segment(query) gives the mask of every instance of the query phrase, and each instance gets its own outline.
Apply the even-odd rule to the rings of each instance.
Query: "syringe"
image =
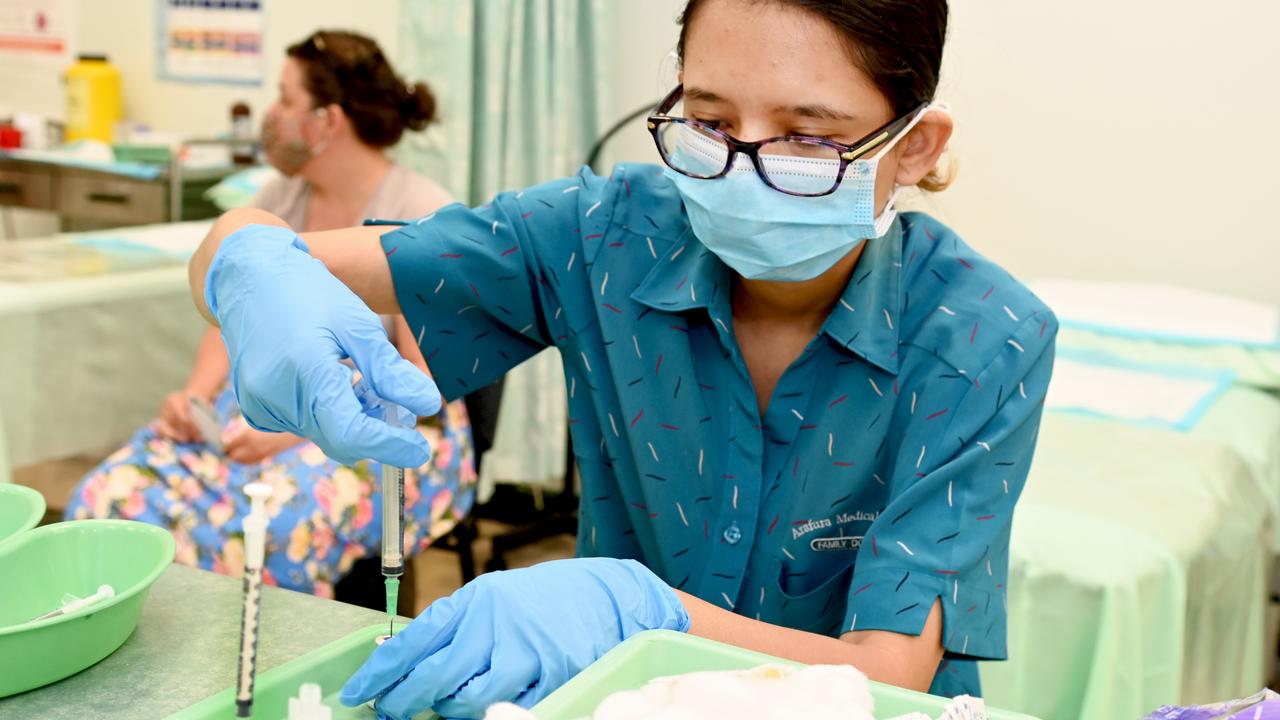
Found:
[[[389,634],[394,634],[393,621],[397,609],[399,582],[404,570],[403,549],[404,478],[405,469],[384,464],[382,468],[382,567],[386,588],[386,609],[389,621]]]
[[[244,491],[250,497],[251,511],[243,521],[244,541],[243,607],[236,698],[236,717],[246,718],[251,716],[255,675],[263,569],[267,526],[269,521],[265,505],[266,500],[272,493],[271,487],[264,483],[250,483],[245,486]]]
[[[386,610],[389,618],[389,635],[393,634],[400,579],[404,572],[403,531],[405,469],[383,463],[381,472],[382,530],[381,554],[382,570],[385,581]],[[361,379],[353,386],[365,412],[393,427],[412,429],[416,424],[416,417],[404,407],[380,398],[365,380]]]

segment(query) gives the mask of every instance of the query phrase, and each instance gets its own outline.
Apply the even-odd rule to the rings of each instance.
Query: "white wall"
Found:
[[[1280,123],[1280,95],[1275,92],[1280,53],[1273,31],[1280,26],[1280,3],[1269,0],[1126,0],[1078,0],[1069,4],[1043,0],[952,0],[952,22],[940,96],[952,103],[958,128],[952,147],[960,168],[957,183],[945,193],[915,201],[952,225],[971,243],[1023,278],[1046,275],[1181,283],[1280,303],[1280,180],[1280,146],[1274,130]],[[106,51],[125,74],[125,107],[132,117],[159,128],[206,133],[225,131],[229,104],[240,98],[251,102],[257,119],[270,100],[285,46],[319,27],[351,27],[375,36],[391,56],[396,57],[398,0],[273,0],[267,3],[267,82],[260,88],[174,84],[155,79],[155,0],[80,0],[78,31],[81,49]],[[675,80],[667,54],[674,48],[681,0],[616,0],[615,106],[619,115],[661,96]],[[642,123],[632,123],[611,145],[608,160],[657,160]]]
[[[177,83],[157,79],[157,0],[78,0],[78,45],[82,52],[105,52],[122,73],[125,117],[147,124],[155,129],[205,135],[229,132],[229,108],[236,100],[244,100],[252,107],[255,124],[274,97],[285,48],[321,28],[348,29],[374,36],[389,57],[396,57],[400,2],[395,0],[268,0],[265,4],[265,79],[260,87]]]
[[[1211,4],[1192,0],[1077,0],[1068,4],[1041,0],[952,0],[952,23],[939,96],[952,104],[958,129],[952,147],[960,168],[956,184],[946,192],[914,202],[950,223],[969,242],[1023,278],[1047,275],[1178,283],[1280,303],[1280,182],[1275,175],[1280,165],[1280,101],[1275,78],[1280,71],[1280,1],[1228,0]],[[680,0],[618,3],[617,106],[621,112],[661,95],[658,64],[675,45]],[[613,146],[613,159],[656,161],[650,139],[637,122]]]

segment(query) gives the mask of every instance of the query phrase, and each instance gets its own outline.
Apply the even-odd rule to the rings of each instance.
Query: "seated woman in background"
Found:
[[[115,517],[144,521],[171,529],[177,541],[177,561],[230,575],[242,571],[242,519],[250,509],[242,486],[257,480],[273,486],[265,578],[283,587],[328,596],[358,558],[377,555],[380,538],[380,467],[372,460],[345,467],[325,456],[316,445],[292,434],[258,432],[244,421],[227,380],[230,362],[217,330],[205,333],[186,387],[167,395],[158,417],[80,481],[66,510],[66,518]],[[434,118],[435,100],[425,84],[408,85],[398,77],[374,41],[354,33],[321,31],[287,50],[278,99],[265,115],[261,139],[267,159],[285,176],[266,185],[253,203],[302,229],[317,231],[357,225],[365,218],[420,218],[453,201],[439,185],[393,162],[384,152],[408,130],[420,131]],[[429,463],[405,475],[406,554],[423,549],[469,511],[476,477],[467,413],[461,400],[418,426],[435,452]],[[223,425],[221,453],[205,442],[192,416],[191,397],[210,403]],[[401,315],[382,317],[392,341],[403,356],[427,372],[424,360]]]

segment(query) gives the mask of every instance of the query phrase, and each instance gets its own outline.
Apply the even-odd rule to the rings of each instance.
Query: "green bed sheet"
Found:
[[[1016,516],[1012,543],[1009,606],[1010,662],[983,665],[984,692],[992,704],[1054,720],[1067,718],[1132,719],[1166,702],[1209,702],[1255,691],[1264,683],[1264,631],[1273,511],[1280,499],[1280,468],[1275,457],[1280,441],[1280,402],[1268,394],[1244,387],[1232,387],[1193,430],[1185,433],[1066,414],[1046,414],[1029,480]]]

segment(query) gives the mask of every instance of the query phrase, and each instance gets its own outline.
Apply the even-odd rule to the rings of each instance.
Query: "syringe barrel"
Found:
[[[238,663],[236,703],[238,717],[249,717],[253,699],[254,683],[256,672],[256,656],[258,640],[262,581],[262,569],[258,568],[246,568],[243,578],[243,594],[241,640]]]
[[[385,576],[398,577],[404,573],[403,553],[404,469],[383,464],[382,471],[382,571]]]

